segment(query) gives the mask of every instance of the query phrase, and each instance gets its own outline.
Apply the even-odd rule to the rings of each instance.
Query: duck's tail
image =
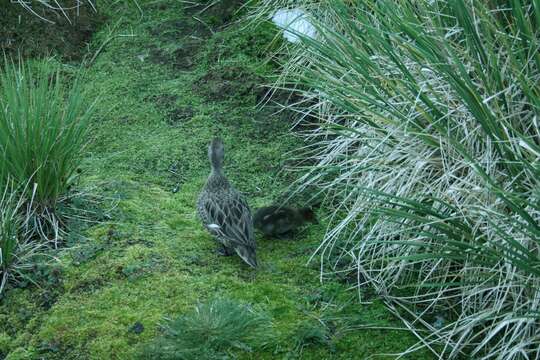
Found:
[[[257,268],[258,265],[255,248],[243,246],[236,246],[235,249],[236,253],[249,265],[254,268]]]

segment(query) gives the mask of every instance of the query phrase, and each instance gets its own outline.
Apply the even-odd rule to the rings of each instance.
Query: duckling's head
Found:
[[[220,170],[222,166],[224,157],[224,146],[223,142],[221,138],[216,137],[212,141],[208,149],[208,155],[213,169]]]
[[[310,208],[301,208],[298,210],[300,214],[305,221],[308,221],[314,224],[318,224],[318,221],[313,210]]]

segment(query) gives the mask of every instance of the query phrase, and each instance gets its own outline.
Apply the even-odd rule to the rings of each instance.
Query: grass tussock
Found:
[[[59,238],[60,222],[57,212],[58,204],[64,201],[76,177],[81,156],[85,144],[88,127],[88,119],[92,109],[88,104],[77,82],[68,89],[60,72],[50,60],[16,65],[6,62],[3,70],[0,74],[0,106],[0,184],[5,185],[9,178],[17,184],[34,184],[27,187],[24,195],[26,204],[33,204],[32,218],[33,228],[35,232],[56,242]]]
[[[465,354],[482,359],[537,358],[539,345],[540,243],[540,132],[537,119],[540,112],[540,3],[536,1],[488,2],[462,0],[415,3],[386,1],[344,2],[295,2],[308,12],[317,29],[317,38],[301,36],[301,46],[287,46],[287,60],[276,86],[302,93],[303,99],[289,106],[300,114],[301,122],[316,124],[302,133],[307,145],[297,153],[299,160],[293,169],[303,174],[295,185],[297,191],[318,189],[334,212],[329,218],[330,226],[315,256],[321,257],[323,277],[338,272],[357,272],[360,285],[368,282],[421,339],[420,347],[425,346],[446,359]],[[262,1],[257,16],[292,5],[288,2]]]
[[[226,299],[219,299],[198,305],[194,311],[169,322],[163,326],[163,334],[144,349],[142,359],[180,359],[184,360],[199,359],[218,359],[223,358],[232,351],[245,351],[250,352],[254,349],[263,347],[268,341],[270,332],[270,320],[263,314],[255,311],[250,306]]]
[[[28,227],[31,211],[26,211],[25,206],[29,206],[31,210],[31,204],[27,204],[24,198],[19,196],[19,192],[11,186],[5,186],[0,197],[0,298],[8,283],[15,282],[26,277],[26,273],[34,264],[34,259],[41,247],[40,243],[36,243],[32,240]]]

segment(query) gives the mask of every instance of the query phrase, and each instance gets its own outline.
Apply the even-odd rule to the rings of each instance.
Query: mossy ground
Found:
[[[358,305],[355,291],[346,290],[348,285],[329,280],[320,284],[317,264],[305,266],[323,236],[324,224],[310,227],[291,241],[258,240],[258,250],[261,266],[257,271],[251,270],[236,257],[220,257],[210,236],[200,225],[195,212],[195,200],[209,170],[206,154],[207,143],[215,135],[223,136],[226,147],[226,172],[237,188],[246,194],[253,208],[270,203],[280,197],[292,180],[291,175],[280,171],[285,153],[298,145],[287,114],[256,106],[264,91],[260,86],[264,76],[273,70],[264,60],[264,49],[275,34],[268,26],[245,31],[242,24],[225,25],[233,16],[226,5],[197,13],[201,8],[186,10],[180,1],[140,1],[144,14],[143,18],[130,2],[117,2],[99,7],[110,20],[93,38],[91,49],[95,50],[112,35],[133,35],[111,39],[86,71],[85,81],[89,97],[100,97],[79,187],[91,194],[91,198],[80,202],[79,206],[89,211],[88,219],[97,221],[79,226],[73,221],[69,243],[75,246],[60,253],[58,265],[43,274],[40,286],[10,289],[0,303],[0,359],[131,359],[136,357],[141,345],[159,335],[159,325],[165,317],[174,317],[191,310],[195,304],[217,297],[226,297],[254,304],[272,316],[275,337],[269,347],[255,353],[235,353],[237,357],[249,359],[364,359],[373,354],[403,351],[416,340],[405,331],[365,328],[401,326],[375,298],[372,305]],[[129,330],[138,321],[145,327],[141,334]],[[427,353],[415,353],[414,359],[431,358]]]

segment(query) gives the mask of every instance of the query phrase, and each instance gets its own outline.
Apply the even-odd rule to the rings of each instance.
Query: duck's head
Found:
[[[213,139],[208,148],[208,155],[213,168],[219,170],[217,169],[221,169],[223,163],[224,155],[224,146],[223,142],[221,138],[217,137]]]

